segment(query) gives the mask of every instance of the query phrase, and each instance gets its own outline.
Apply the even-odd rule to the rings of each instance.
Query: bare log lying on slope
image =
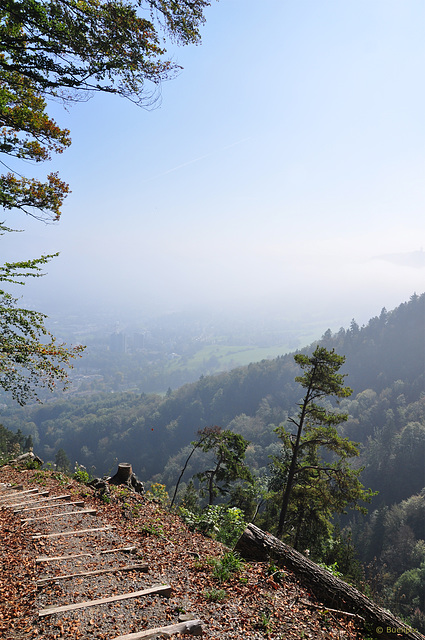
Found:
[[[352,586],[339,579],[281,541],[250,523],[238,541],[235,548],[244,558],[253,560],[262,561],[272,559],[295,574],[302,585],[314,594],[325,606],[334,607],[363,617],[374,635],[383,639],[401,637],[405,640],[424,640],[424,636],[418,632],[413,630],[400,620],[386,610],[380,607]]]

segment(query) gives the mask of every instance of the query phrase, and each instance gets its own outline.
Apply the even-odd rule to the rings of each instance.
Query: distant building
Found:
[[[126,335],[121,332],[114,332],[110,337],[109,350],[113,353],[126,353]]]
[[[141,350],[145,349],[145,342],[146,332],[140,333],[138,332],[133,334],[133,347],[135,351]]]

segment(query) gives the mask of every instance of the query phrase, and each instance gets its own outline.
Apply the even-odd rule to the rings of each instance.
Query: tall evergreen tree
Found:
[[[291,498],[296,491],[298,505],[295,540],[299,539],[302,525],[314,512],[319,520],[326,522],[332,513],[343,511],[348,504],[356,506],[359,500],[368,500],[374,494],[369,490],[365,492],[359,478],[360,470],[351,470],[346,460],[359,454],[355,444],[337,434],[337,426],[348,419],[346,415],[317,403],[333,397],[340,398],[351,396],[352,390],[344,384],[345,374],[338,373],[346,358],[318,345],[311,356],[296,354],[294,359],[304,372],[303,376],[298,376],[294,379],[307,391],[299,405],[299,414],[294,418],[289,418],[289,422],[296,427],[295,434],[281,425],[275,430],[282,442],[285,453],[283,462],[275,459],[275,465],[280,466],[285,476],[285,484],[280,509],[277,535],[281,537],[285,528]],[[322,457],[325,450],[334,455],[329,462]]]

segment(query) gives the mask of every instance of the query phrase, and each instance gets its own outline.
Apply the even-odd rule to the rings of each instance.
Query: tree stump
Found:
[[[402,636],[404,640],[424,640],[424,636],[407,625],[388,611],[380,607],[352,586],[339,579],[272,535],[263,531],[254,525],[249,524],[236,544],[235,551],[239,552],[245,559],[265,561],[271,559],[294,573],[302,585],[315,595],[324,606],[335,607],[349,613],[360,615],[370,627],[375,637],[386,639]]]
[[[116,484],[116,485],[129,483],[132,475],[133,475],[132,469],[132,465],[129,463],[119,463],[117,472],[114,476],[109,479],[109,484]]]
[[[105,491],[101,485],[105,483],[116,485],[126,485],[130,489],[140,494],[144,494],[144,486],[142,482],[138,480],[137,476],[133,472],[131,463],[119,463],[117,473],[107,480],[96,479],[92,484],[101,491]]]
[[[30,462],[35,463],[41,467],[45,462],[31,451],[20,455],[15,459],[9,461],[9,464],[15,464],[23,466]]]

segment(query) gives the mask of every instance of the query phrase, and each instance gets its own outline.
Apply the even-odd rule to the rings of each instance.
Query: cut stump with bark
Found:
[[[385,639],[394,638],[397,633],[402,634],[404,640],[424,640],[424,636],[411,628],[388,611],[380,607],[352,586],[333,575],[275,537],[252,524],[249,524],[236,544],[235,551],[239,552],[245,559],[261,561],[271,560],[293,572],[303,586],[313,593],[318,600],[327,606],[334,607],[361,616],[377,637]]]
[[[118,485],[128,483],[133,473],[132,469],[132,465],[129,463],[119,463],[117,471],[114,476],[109,479],[109,484],[114,484]]]
[[[88,484],[101,495],[109,493],[109,485],[124,485],[131,490],[140,494],[144,494],[144,486],[142,482],[138,480],[137,476],[133,472],[131,463],[119,463],[117,471],[111,478],[95,478]]]

